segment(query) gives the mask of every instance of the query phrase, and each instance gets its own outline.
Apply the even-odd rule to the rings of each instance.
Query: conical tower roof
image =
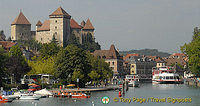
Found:
[[[42,22],[39,20],[36,25],[37,26],[42,26]]]
[[[81,29],[82,28],[73,18],[71,19],[70,20],[70,27],[76,29]]]
[[[91,22],[90,21],[89,17],[84,27],[82,28],[85,29],[89,29],[94,30],[94,28]]]
[[[12,23],[11,25],[15,25],[19,24],[24,25],[31,25],[27,18],[26,18],[22,12],[20,12],[20,13],[15,19]]]
[[[56,16],[58,15],[61,16],[59,15],[64,16],[72,17],[61,7],[60,7],[56,10],[50,15],[48,16]]]

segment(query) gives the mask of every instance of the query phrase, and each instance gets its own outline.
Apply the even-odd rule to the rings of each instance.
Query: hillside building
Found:
[[[95,29],[90,21],[90,19],[88,19],[86,23],[82,23],[85,21],[83,21],[80,26],[62,7],[59,7],[59,8],[49,15],[49,19],[44,21],[43,23],[40,21],[37,22],[36,27],[36,31],[31,31],[31,24],[27,18],[26,18],[22,12],[18,15],[12,23],[11,26],[11,39],[12,41],[16,41],[20,39],[25,40],[34,39],[42,43],[50,43],[54,35],[55,39],[56,38],[60,46],[65,46],[65,45],[71,36],[74,35],[79,41],[81,45],[85,40],[95,40],[94,37],[94,31]]]

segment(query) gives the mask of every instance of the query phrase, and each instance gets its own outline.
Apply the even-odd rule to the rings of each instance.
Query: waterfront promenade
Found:
[[[92,86],[84,88],[78,88],[80,89],[76,88],[70,89],[72,88],[58,89],[59,88],[50,90],[52,93],[57,93],[58,91],[71,92],[92,92],[103,91],[116,90],[120,88],[116,85],[109,85],[111,86],[101,87],[92,87]]]

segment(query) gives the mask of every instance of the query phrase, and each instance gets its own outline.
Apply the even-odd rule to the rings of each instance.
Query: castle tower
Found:
[[[76,36],[76,38],[80,39],[79,40],[79,43],[82,44],[82,40],[81,31],[82,27],[72,18],[70,21],[71,33],[72,34]]]
[[[50,16],[49,14],[50,26],[50,33],[52,37],[55,36],[55,37],[58,41],[58,42],[61,46],[65,46],[66,43],[70,36],[70,20],[71,16],[63,9],[60,6],[58,9],[54,11]]]
[[[11,26],[11,40],[15,41],[20,39],[25,40],[27,40],[31,38],[31,25],[27,18],[26,18],[22,12],[20,12],[20,13],[15,19],[12,23]]]
[[[95,40],[94,35],[94,31],[95,29],[90,21],[89,17],[86,23],[84,23],[84,21],[80,24],[83,26],[82,31],[83,41],[90,39],[88,35],[91,34],[92,40]]]
[[[36,32],[38,29],[39,28],[42,26],[42,22],[39,20],[36,25]]]

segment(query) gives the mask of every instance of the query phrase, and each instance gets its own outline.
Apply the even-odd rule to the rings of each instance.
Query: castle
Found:
[[[89,19],[85,22],[86,21],[82,21],[80,25],[61,7],[59,7],[59,8],[49,15],[49,19],[44,21],[44,23],[43,23],[40,21],[37,22],[36,27],[36,31],[31,31],[31,24],[21,11],[19,15],[18,15],[12,23],[11,26],[11,40],[14,41],[21,39],[24,40],[34,39],[42,43],[47,43],[51,42],[51,41],[54,36],[57,40],[60,46],[64,46],[67,42],[69,38],[73,35],[79,40],[80,44],[81,44],[90,37],[91,37],[92,40],[94,40],[94,31],[95,29]]]

